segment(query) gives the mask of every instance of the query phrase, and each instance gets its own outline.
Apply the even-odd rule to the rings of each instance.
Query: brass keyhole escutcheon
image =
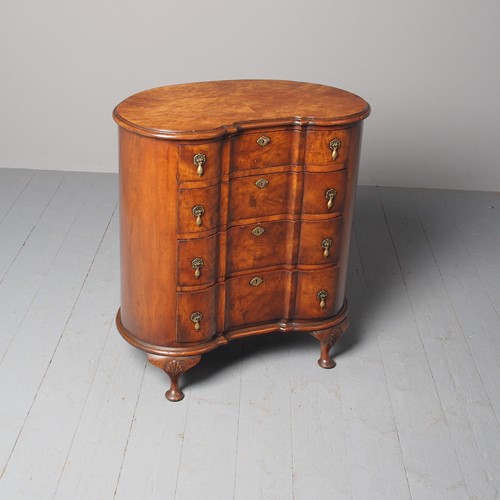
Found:
[[[196,279],[198,279],[200,277],[201,273],[201,268],[203,267],[204,263],[203,259],[198,257],[192,260],[192,266],[195,271],[194,274]]]
[[[335,198],[337,194],[336,190],[331,188],[325,192],[325,197],[328,201],[327,202],[327,209],[330,210],[333,206]]]
[[[330,253],[330,249],[332,245],[333,241],[333,240],[329,238],[326,238],[322,240],[323,255],[325,258],[329,257]]]
[[[263,281],[263,279],[257,276],[253,278],[252,278],[249,283],[253,286],[256,287],[260,285]]]
[[[329,146],[332,151],[332,160],[334,161],[337,159],[338,155],[338,150],[341,146],[341,142],[339,139],[335,138],[330,141]]]
[[[271,139],[268,137],[264,135],[260,137],[256,140],[257,144],[263,147],[267,145],[271,142]]]
[[[193,216],[196,217],[196,221],[195,221],[197,226],[202,226],[202,217],[205,213],[205,210],[203,206],[199,205],[195,205],[192,209]]]
[[[198,332],[201,328],[201,322],[203,318],[203,316],[201,312],[195,311],[197,312],[193,312],[190,317],[191,320],[194,324],[194,330]]]
[[[259,226],[256,226],[251,232],[254,236],[258,237],[262,235],[265,231],[263,227]]]
[[[264,178],[261,178],[255,182],[255,184],[259,189],[263,189],[267,187],[269,183],[269,181],[268,180]]]
[[[317,293],[317,297],[320,302],[319,304],[321,309],[325,308],[326,304],[326,298],[328,297],[328,293],[327,291],[322,289]]]
[[[206,163],[206,155],[202,154],[203,153],[199,153],[195,155],[194,154],[193,161],[194,165],[197,166],[197,174],[201,177],[204,173],[203,165]]]

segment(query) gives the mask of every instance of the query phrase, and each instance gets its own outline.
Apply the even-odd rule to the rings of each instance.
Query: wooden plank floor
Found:
[[[359,187],[348,281],[352,327],[335,349],[337,368],[323,371],[316,364],[320,345],[308,335],[274,335],[237,341],[204,356],[201,363],[184,377],[185,400],[178,404],[168,403],[163,396],[168,384],[166,374],[146,363],[145,355],[129,346],[116,332],[113,319],[119,302],[117,198],[117,176],[105,174],[0,169],[0,498],[10,500],[79,499],[308,500],[313,499],[394,500],[500,499],[500,197],[498,193]]]

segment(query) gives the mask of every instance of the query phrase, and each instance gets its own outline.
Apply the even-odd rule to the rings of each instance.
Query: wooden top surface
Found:
[[[344,125],[364,119],[370,114],[370,107],[363,99],[349,92],[324,85],[298,82],[271,80],[231,80],[174,85],[156,88],[144,91],[127,98],[116,107],[113,114],[115,121],[122,127],[147,136],[193,139],[216,137],[235,130],[298,123],[308,123],[320,125]]]

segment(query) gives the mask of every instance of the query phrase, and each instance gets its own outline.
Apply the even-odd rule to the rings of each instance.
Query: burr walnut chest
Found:
[[[319,365],[325,369],[335,366],[328,351],[348,326],[347,305],[344,294],[363,119],[369,115],[369,105],[361,98],[343,90],[316,84],[268,80],[244,80],[197,83],[162,87],[141,92],[123,101],[114,109],[114,118],[119,126],[120,176],[121,304],[117,317],[117,328],[129,343],[147,352],[149,361],[169,374],[171,385],[165,396],[172,401],[182,400],[179,377],[199,362],[202,354],[237,338],[274,332],[308,332],[320,341]]]

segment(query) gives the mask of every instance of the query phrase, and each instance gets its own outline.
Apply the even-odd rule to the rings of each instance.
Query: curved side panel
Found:
[[[121,324],[143,342],[154,344],[167,344],[175,340],[176,310],[177,246],[170,243],[176,240],[176,225],[177,201],[175,196],[165,196],[165,193],[175,193],[177,189],[176,171],[168,166],[177,164],[177,149],[167,141],[143,137],[120,128],[120,174],[119,179],[120,201],[121,305]]]
[[[339,272],[337,282],[336,298],[335,307],[337,310],[341,308],[345,298],[345,290],[347,275],[350,244],[354,211],[355,197],[357,183],[361,144],[363,123],[359,122],[352,126],[348,153],[349,157],[344,205],[343,220],[343,231],[338,256],[338,266]]]

